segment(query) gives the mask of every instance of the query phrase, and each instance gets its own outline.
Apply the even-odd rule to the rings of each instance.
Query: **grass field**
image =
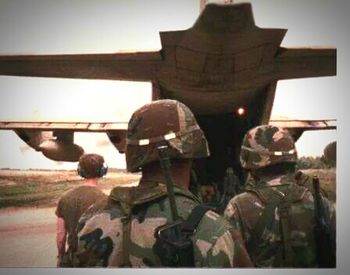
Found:
[[[67,190],[81,183],[81,178],[77,175],[75,171],[48,171],[26,170],[22,171],[18,170],[0,170],[0,208],[18,206],[51,206],[55,205],[60,195]],[[139,175],[124,173],[109,172],[107,176],[99,180],[99,185],[104,192],[108,193],[112,186],[129,184],[138,181]]]
[[[335,203],[336,201],[336,172],[335,168],[330,168],[332,169],[313,169],[303,170],[304,173],[310,176],[316,176],[318,177],[320,182],[321,188],[325,193],[328,198],[333,202]]]
[[[77,175],[75,171],[48,171],[26,170],[0,170],[0,208],[26,206],[52,206],[56,205],[59,196],[65,191],[77,185],[81,182],[81,178]],[[311,169],[303,171],[307,174],[318,176],[320,180],[322,189],[325,191],[330,200],[336,202],[336,173],[335,169]],[[127,173],[109,172],[108,175],[100,180],[99,184],[106,194],[115,186],[130,184],[138,181],[140,175]]]

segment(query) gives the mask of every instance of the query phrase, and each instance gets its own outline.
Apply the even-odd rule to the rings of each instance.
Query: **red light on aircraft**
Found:
[[[236,110],[238,111],[236,111],[239,116],[243,116],[245,113],[245,109],[241,107]]]

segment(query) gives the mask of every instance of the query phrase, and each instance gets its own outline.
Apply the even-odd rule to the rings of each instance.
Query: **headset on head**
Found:
[[[102,166],[100,167],[99,172],[99,176],[102,177],[106,175],[108,171],[108,165],[104,162]]]
[[[102,177],[106,175],[108,171],[108,165],[104,162],[102,166],[98,169],[98,177]],[[83,168],[82,170],[79,163],[78,165],[77,170],[78,175],[84,178],[86,178],[86,176],[84,174]]]

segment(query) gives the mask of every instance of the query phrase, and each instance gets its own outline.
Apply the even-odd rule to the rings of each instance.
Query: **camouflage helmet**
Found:
[[[166,142],[170,148],[169,152],[169,156],[174,159],[193,158],[200,158],[209,156],[209,151],[207,141],[193,114],[187,106],[175,100],[157,100],[145,105],[134,112],[128,124],[127,139],[126,158],[127,170],[131,172],[137,172],[142,167],[147,164],[158,160],[158,155],[157,146],[162,142]]]
[[[288,130],[278,127],[270,125],[263,125],[250,129],[244,137],[241,148],[240,158],[241,166],[246,169],[256,169],[284,162],[297,162],[297,153],[294,141]]]

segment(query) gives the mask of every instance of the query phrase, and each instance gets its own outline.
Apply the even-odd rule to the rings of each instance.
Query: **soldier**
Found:
[[[77,243],[76,227],[79,219],[83,212],[90,206],[97,201],[104,199],[106,196],[97,186],[98,179],[104,176],[107,172],[107,167],[102,156],[95,154],[85,154],[80,157],[77,172],[84,180],[82,184],[64,193],[60,198],[56,209],[57,223],[57,235],[58,261],[57,266],[63,267],[67,267],[71,266],[72,254],[75,251]],[[66,241],[68,245],[66,250]]]
[[[191,211],[201,203],[188,189],[190,178],[192,159],[207,157],[209,153],[206,139],[190,110],[183,104],[174,100],[158,100],[144,106],[134,112],[128,126],[126,157],[127,169],[131,172],[142,172],[142,177],[137,187],[116,187],[111,191],[108,202],[103,209],[87,217],[83,216],[80,221],[78,228],[79,239],[76,266],[108,266],[125,267],[162,266],[218,267],[251,266],[250,258],[241,244],[232,237],[230,224],[222,217],[211,211]],[[180,232],[184,227],[171,227],[184,220],[193,224],[193,229],[187,231],[184,239],[187,245],[188,235],[191,242],[190,246],[167,247],[168,243],[162,242],[163,233],[169,229]],[[168,171],[175,185],[173,196],[167,190],[164,173],[160,163],[159,154],[161,144],[167,156],[171,158],[171,167]],[[171,198],[175,201],[176,210],[181,219],[174,219]],[[193,218],[188,218],[191,213]]]
[[[336,151],[337,153],[336,146],[336,141],[333,141],[326,146],[323,151],[323,158],[325,162],[333,167],[337,166],[336,165],[336,158],[337,160]]]
[[[225,210],[224,215],[230,220],[234,227],[240,231],[252,260],[257,267],[335,267],[335,210],[329,201],[320,194],[319,190],[309,190],[304,182],[300,183],[299,179],[305,180],[305,176],[301,176],[299,172],[295,174],[295,167],[297,159],[297,153],[293,139],[287,130],[269,125],[262,125],[249,130],[243,140],[240,157],[242,167],[250,172],[251,182],[246,188],[246,192],[237,195],[230,201]],[[320,218],[323,224],[319,224]]]

